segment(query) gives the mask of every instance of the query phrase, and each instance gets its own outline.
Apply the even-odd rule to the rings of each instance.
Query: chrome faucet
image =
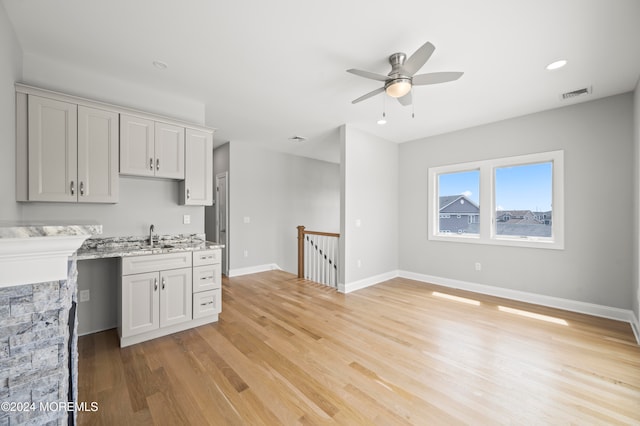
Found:
[[[153,247],[153,233],[155,229],[154,225],[152,224],[151,224],[149,232],[149,243],[150,247]]]

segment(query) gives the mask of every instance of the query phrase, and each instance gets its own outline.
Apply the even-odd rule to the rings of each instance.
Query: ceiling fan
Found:
[[[398,99],[401,104],[405,106],[411,105],[412,101],[412,97],[411,90],[413,85],[418,86],[443,83],[459,79],[463,74],[463,72],[437,72],[425,74],[415,75],[431,56],[435,50],[435,46],[431,42],[426,42],[412,55],[408,59],[405,53],[400,52],[392,54],[389,59],[392,68],[388,75],[384,75],[356,69],[349,69],[347,72],[366,78],[384,82],[384,86],[366,94],[352,101],[352,105],[362,101],[381,93],[386,92],[390,96]]]

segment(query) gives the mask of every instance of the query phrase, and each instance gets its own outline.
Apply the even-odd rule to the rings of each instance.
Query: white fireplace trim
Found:
[[[86,235],[33,237],[25,238],[0,238],[0,287],[7,287],[40,282],[68,279],[68,260],[90,235]]]

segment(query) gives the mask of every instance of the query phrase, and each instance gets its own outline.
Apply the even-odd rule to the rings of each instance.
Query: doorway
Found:
[[[215,182],[216,186],[215,199],[215,241],[223,244],[221,269],[223,274],[228,276],[228,256],[229,250],[228,227],[229,223],[228,206],[228,172],[216,174]]]

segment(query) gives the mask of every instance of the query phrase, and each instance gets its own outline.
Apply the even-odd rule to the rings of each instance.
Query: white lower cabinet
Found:
[[[213,316],[217,317],[222,308],[221,299],[221,249],[211,249],[209,250],[198,251],[193,253],[193,319]]]
[[[119,317],[118,330],[122,347],[216,321],[221,310],[221,292],[220,249],[125,257],[121,258],[121,284],[119,288]]]

